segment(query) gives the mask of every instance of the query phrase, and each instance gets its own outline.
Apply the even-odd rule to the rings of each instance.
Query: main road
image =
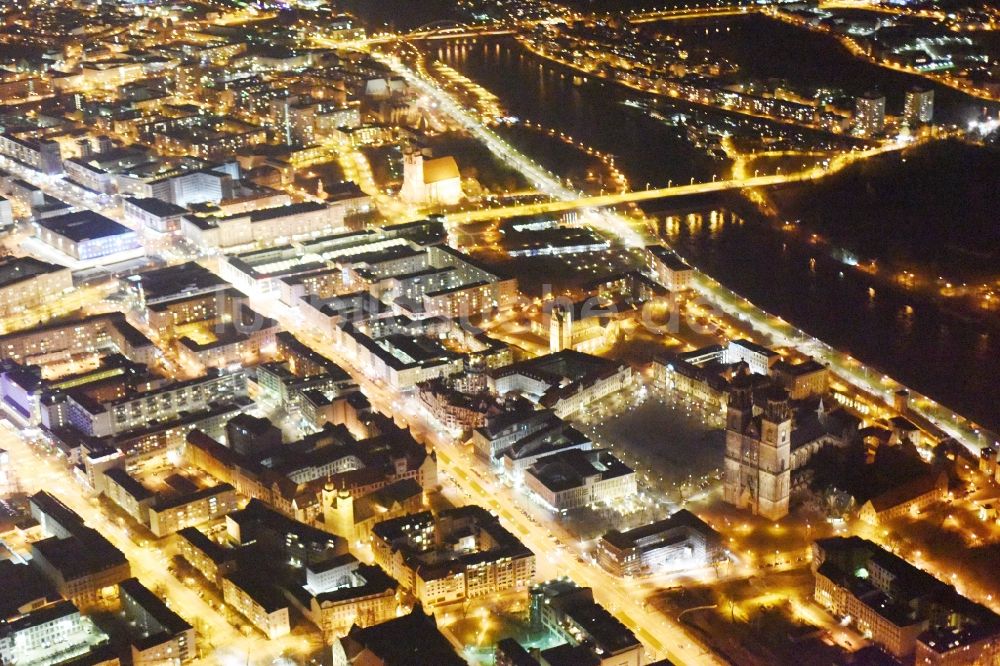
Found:
[[[44,490],[56,497],[79,515],[87,525],[97,530],[125,555],[131,567],[131,571],[148,589],[163,590],[168,605],[195,627],[199,635],[201,654],[195,665],[236,664],[262,666],[289,652],[301,656],[311,653],[314,647],[301,637],[289,636],[272,642],[259,635],[244,636],[231,625],[197,593],[197,589],[180,580],[169,571],[169,558],[162,541],[143,546],[136,544],[126,526],[104,513],[97,498],[81,491],[79,482],[61,458],[43,453],[28,443],[23,435],[5,421],[0,427],[0,449],[5,449],[9,454],[13,471],[21,490],[29,494]]]
[[[711,182],[593,197],[582,197],[564,185],[559,177],[541,167],[496,134],[446,92],[415,73],[396,57],[374,53],[373,57],[379,59],[418,91],[438,101],[440,108],[499,157],[525,175],[539,191],[553,198],[551,202],[453,214],[447,218],[453,223],[582,208],[596,213],[588,217],[588,222],[617,236],[624,245],[633,247],[645,245],[643,237],[624,217],[607,211],[596,212],[597,207],[680,195],[723,191],[731,189],[749,189],[782,183],[817,179],[837,171],[853,162],[887,152],[900,150],[912,144],[888,143],[876,148],[835,155],[826,167],[817,167],[793,173]],[[699,275],[700,288],[713,304],[724,309],[731,309],[739,301],[741,318],[751,322],[757,331],[806,348],[810,352],[828,359],[844,372],[844,378],[863,390],[885,397],[903,386],[887,377],[874,382],[867,371],[847,356],[796,329],[792,331],[785,321],[776,327],[773,318],[725,289],[706,276]],[[981,434],[991,437],[993,433],[981,433],[962,424],[961,417],[924,397],[913,410],[975,452],[984,444]]]
[[[250,295],[253,309],[275,319],[303,342],[347,370],[377,410],[392,417],[401,425],[409,428],[416,438],[435,450],[442,471],[453,480],[459,491],[471,502],[495,511],[507,528],[516,534],[536,554],[540,572],[551,576],[567,575],[577,583],[594,589],[596,599],[632,630],[655,658],[665,657],[679,664],[701,664],[720,666],[724,663],[683,629],[677,622],[647,607],[639,592],[640,588],[614,577],[581,557],[580,542],[575,536],[562,528],[547,514],[534,518],[523,508],[525,497],[516,495],[514,490],[497,482],[485,463],[470,455],[460,440],[430,418],[411,393],[397,391],[380,380],[369,377],[344,350],[318,334],[303,321],[296,311],[273,296]]]

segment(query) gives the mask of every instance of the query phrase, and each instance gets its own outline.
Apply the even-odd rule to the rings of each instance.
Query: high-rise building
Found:
[[[904,115],[907,122],[912,126],[919,124],[928,123],[932,120],[934,108],[934,91],[931,89],[926,89],[918,87],[913,87],[905,93]]]
[[[86,137],[80,139],[76,142],[81,158],[88,158],[92,156],[93,152],[93,148],[90,139]]]
[[[886,101],[884,96],[875,92],[869,92],[857,98],[854,119],[854,127],[857,134],[867,137],[875,136],[885,130],[885,107]]]
[[[42,141],[39,145],[39,169],[47,175],[55,175],[63,172],[62,159],[60,145],[57,141]]]
[[[97,151],[101,154],[106,154],[112,152],[115,148],[114,140],[107,136],[100,136],[97,140]]]
[[[733,385],[727,408],[724,496],[726,502],[771,520],[778,520],[788,514],[791,473],[791,445],[792,419],[787,393],[779,388],[769,395],[762,414],[754,417],[752,390],[748,382],[740,382]]]

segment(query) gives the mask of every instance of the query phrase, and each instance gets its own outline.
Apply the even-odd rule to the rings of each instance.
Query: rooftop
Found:
[[[204,267],[194,262],[187,262],[182,264],[140,273],[128,278],[142,290],[147,304],[184,295],[189,295],[228,287],[228,283]]]
[[[577,449],[571,449],[543,457],[536,461],[526,473],[534,477],[552,492],[560,492],[584,485],[587,478],[597,476],[602,480],[633,474],[633,470],[615,457],[610,452],[603,450],[584,451]]]
[[[349,660],[366,650],[386,666],[413,666],[420,664],[439,666],[466,666],[466,661],[457,654],[449,642],[440,632],[433,617],[425,613],[418,604],[409,614],[383,623],[365,628],[353,627],[344,641]]]
[[[130,204],[156,217],[164,218],[182,215],[187,213],[187,209],[172,203],[153,197],[147,197],[143,198],[135,197],[126,197],[125,200]]]
[[[37,260],[31,257],[10,257],[0,261],[0,288],[7,287],[37,276],[51,273],[66,269],[61,266]]]
[[[39,226],[65,237],[74,242],[78,242],[115,236],[134,234],[134,231],[111,219],[89,210],[84,210],[35,221]]]
[[[288,603],[280,592],[269,582],[255,572],[241,570],[225,576],[229,581],[248,595],[267,612],[270,613],[288,607]]]
[[[165,632],[172,635],[186,631],[191,628],[190,624],[184,620],[166,605],[163,601],[144,586],[134,577],[118,583],[121,593],[126,594],[135,603],[143,609],[159,626],[159,631]]]
[[[706,523],[691,512],[685,509],[681,509],[668,518],[623,532],[617,530],[613,530],[604,535],[603,540],[621,549],[645,546],[647,541],[652,539],[657,544],[661,543],[663,537],[678,530],[694,530],[706,536],[716,540],[720,538],[717,532]]]

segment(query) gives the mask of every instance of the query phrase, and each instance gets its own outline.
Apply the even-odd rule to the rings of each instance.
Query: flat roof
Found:
[[[730,341],[730,346],[739,346],[749,351],[763,355],[769,358],[779,356],[778,353],[768,348],[747,339],[735,339]]]
[[[5,618],[10,617],[17,614],[20,607],[40,599],[55,601],[59,596],[51,585],[37,569],[26,564],[18,564],[11,560],[0,560],[0,587],[4,591],[0,598],[0,614]]]
[[[793,363],[783,360],[776,363],[774,368],[776,371],[785,373],[792,376],[799,377],[816,372],[827,370],[826,366],[812,359],[799,363]]]
[[[236,555],[236,549],[228,548],[214,541],[195,527],[186,527],[178,531],[177,535],[185,540],[192,546],[209,558],[216,564],[222,563],[233,559]]]
[[[141,501],[153,498],[155,495],[139,481],[130,475],[126,470],[119,468],[113,468],[105,471],[103,474],[120,487],[137,501]]]
[[[289,604],[273,585],[258,574],[253,572],[240,570],[225,577],[229,581],[248,595],[268,613],[276,611],[289,606]]]
[[[720,538],[717,532],[706,523],[691,512],[685,509],[681,509],[665,519],[625,531],[613,530],[605,534],[601,539],[621,549],[636,547],[643,545],[652,537],[670,538],[667,535],[678,530],[689,529],[699,532],[708,538],[716,540]],[[662,541],[656,541],[657,545]]]
[[[163,218],[182,215],[188,212],[186,208],[180,206],[154,197],[146,197],[142,198],[129,196],[125,198],[126,202],[148,213],[157,217]]]
[[[66,617],[80,613],[77,608],[71,601],[60,601],[29,613],[11,622],[0,626],[0,636],[10,635]]]
[[[36,223],[41,227],[65,237],[74,242],[81,242],[89,240],[122,235],[135,234],[133,230],[109,218],[89,210],[85,210],[56,216],[51,218],[38,220]]]
[[[31,257],[10,257],[0,261],[0,287],[7,287],[37,276],[56,272],[62,270],[69,270],[65,267],[41,261]]]
[[[161,512],[229,492],[235,492],[233,486],[227,483],[223,483],[207,488],[198,490],[192,493],[181,495],[162,502],[158,502],[156,506],[150,510],[157,512]]]
[[[586,477],[598,476],[603,480],[634,474],[634,471],[607,451],[598,449],[587,451],[576,449],[570,449],[539,458],[530,468],[527,473],[536,478],[547,488],[555,493],[584,485]]]
[[[169,608],[166,604],[143,585],[135,578],[131,578],[119,583],[120,590],[127,595],[150,616],[154,619],[156,623],[160,626],[160,630],[175,635],[191,629],[191,625]]]
[[[230,286],[229,283],[201,265],[191,261],[185,263],[135,274],[129,278],[141,287],[147,304],[220,289]]]
[[[675,271],[680,271],[693,270],[692,267],[682,260],[674,251],[669,249],[662,245],[650,245],[645,248],[654,255],[658,259],[669,269]]]
[[[63,539],[54,536],[31,544],[32,552],[37,556],[41,556],[63,575],[64,580],[69,581],[76,579],[128,563],[123,553],[98,533],[90,528],[80,527],[76,535]]]

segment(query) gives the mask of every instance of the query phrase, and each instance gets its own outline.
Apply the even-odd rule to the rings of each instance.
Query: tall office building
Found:
[[[856,133],[862,136],[869,137],[879,134],[885,129],[885,107],[886,101],[884,96],[875,92],[870,92],[857,98],[854,119],[854,128]]]
[[[919,124],[928,123],[932,120],[934,108],[934,93],[932,89],[926,89],[918,87],[913,87],[905,94],[904,117],[911,127]]]

